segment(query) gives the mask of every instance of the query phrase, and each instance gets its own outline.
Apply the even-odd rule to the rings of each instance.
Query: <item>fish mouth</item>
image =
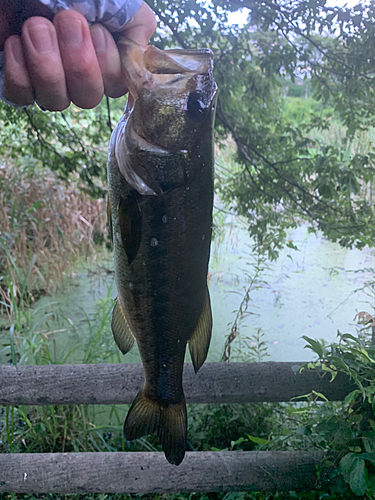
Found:
[[[174,49],[162,51],[153,46],[148,46],[144,54],[144,64],[146,69],[151,73],[155,75],[168,75],[203,74],[213,67],[212,59],[214,55],[210,49],[190,50],[178,49]]]
[[[151,45],[147,46],[143,46],[125,38],[121,38],[118,42],[123,74],[131,95],[136,100],[143,89],[149,87],[150,89],[155,86],[161,88],[173,84],[176,90],[185,91],[189,91],[189,81],[195,76],[213,72],[213,52],[209,49],[192,50],[188,49],[179,49],[161,50]]]

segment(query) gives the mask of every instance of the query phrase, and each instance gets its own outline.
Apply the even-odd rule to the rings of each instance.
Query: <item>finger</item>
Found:
[[[4,50],[4,75],[2,91],[4,97],[13,103],[20,106],[33,104],[34,100],[34,93],[27,66],[21,40],[19,36],[14,35],[8,38],[5,43]]]
[[[40,16],[52,19],[53,15],[50,9],[37,0],[27,0],[27,2],[23,1],[20,9],[20,3],[13,0],[0,0],[0,52],[4,47],[5,41],[11,34],[21,34],[21,30],[23,22],[30,17],[35,16]]]
[[[47,19],[40,17],[31,17],[24,23],[22,31],[22,40],[28,68],[30,76],[35,92],[35,99],[39,105],[46,109],[53,111],[61,111],[68,107],[70,103],[65,78],[64,69],[60,55],[56,32],[52,23]]]
[[[91,36],[95,51],[102,75],[104,86],[104,91],[107,96],[114,98],[122,96],[128,91],[122,80],[120,56],[115,42],[110,33],[102,26],[98,24],[95,24],[90,27]]]
[[[3,7],[0,13],[0,50],[3,50],[5,42],[5,41],[11,33],[11,26],[9,10],[5,8],[7,6],[3,6]]]
[[[53,22],[57,33],[61,56],[63,63],[69,95],[72,101],[79,107],[86,109],[95,107],[101,101],[104,91],[104,86],[101,72],[92,41],[88,24],[84,17],[76,11],[62,11],[55,16]]]
[[[157,25],[155,15],[152,9],[144,2],[133,17],[126,25],[124,30],[123,35],[135,42],[141,45],[147,45],[156,29]]]

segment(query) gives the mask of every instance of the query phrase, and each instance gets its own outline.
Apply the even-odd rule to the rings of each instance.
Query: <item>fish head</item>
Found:
[[[212,73],[212,53],[209,49],[195,50],[172,50],[163,52],[150,46],[145,53],[145,66],[150,73],[148,80],[143,85],[140,90],[140,97],[137,101],[134,110],[134,127],[139,134],[151,143],[170,150],[187,149],[196,142],[201,140],[201,134],[211,127],[214,99],[217,88]]]
[[[209,49],[193,50],[160,50],[152,46],[143,47],[125,39],[119,46],[126,82],[129,88],[129,98],[123,121],[123,131],[119,133],[116,152],[120,169],[130,184],[142,194],[156,195],[184,183],[200,162],[195,161],[204,154],[204,145],[209,144],[212,150],[212,134],[216,93],[217,87],[213,77],[213,54]]]

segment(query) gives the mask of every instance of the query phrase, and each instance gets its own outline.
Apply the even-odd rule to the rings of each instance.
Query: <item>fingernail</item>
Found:
[[[96,25],[91,28],[91,36],[95,51],[97,52],[101,52],[106,50],[107,46],[106,37],[104,31],[99,25]]]
[[[39,23],[37,24],[30,24],[27,28],[28,33],[32,44],[37,52],[42,54],[46,54],[54,50],[57,46],[54,39],[50,27],[43,23]]]
[[[77,48],[82,45],[83,39],[83,35],[82,24],[80,20],[76,19],[72,19],[66,20],[62,18],[58,18],[57,25],[57,29],[59,37],[59,41],[66,47],[73,48]]]
[[[13,37],[9,40],[12,54],[14,61],[20,65],[24,66],[25,62],[23,51],[22,44],[19,38],[17,37]]]

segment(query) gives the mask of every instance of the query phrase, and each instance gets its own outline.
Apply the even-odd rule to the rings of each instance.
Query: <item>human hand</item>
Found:
[[[4,69],[2,93],[6,99],[17,105],[28,105],[36,101],[42,108],[52,111],[61,111],[67,108],[71,102],[84,109],[94,108],[101,100],[104,93],[110,97],[120,97],[127,92],[121,72],[120,58],[115,41],[107,29],[98,23],[89,26],[85,18],[78,12],[71,10],[63,10],[53,17],[48,9],[36,0],[28,0],[27,7],[20,13],[15,11],[13,0],[6,0],[0,15],[0,50],[4,49]],[[117,35],[120,38],[124,36],[142,45],[147,45],[156,28],[156,21],[153,13],[145,1],[132,18]],[[23,20],[21,34],[12,34],[17,32]]]

